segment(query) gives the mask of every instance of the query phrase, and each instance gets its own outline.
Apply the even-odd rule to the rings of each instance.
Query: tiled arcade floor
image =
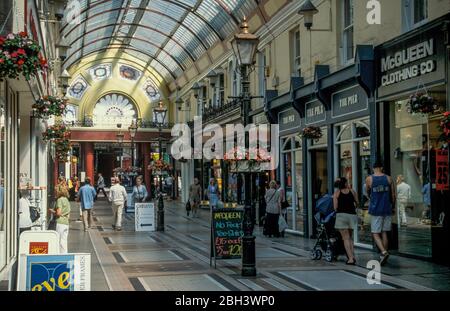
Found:
[[[264,238],[259,227],[255,227],[257,268],[258,274],[255,278],[242,277],[240,272],[241,260],[218,260],[216,269],[210,266],[209,249],[209,211],[201,210],[199,218],[186,217],[183,205],[176,202],[165,202],[165,231],[144,233],[134,231],[134,214],[125,214],[122,232],[116,232],[111,229],[112,213],[110,206],[101,198],[97,203],[94,211],[96,226],[88,232],[82,231],[82,222],[76,222],[77,214],[73,211],[69,237],[69,252],[92,252],[92,290],[137,290],[206,291],[241,290],[245,291],[258,290],[381,290],[450,290],[450,269],[423,261],[392,256],[387,266],[382,268],[381,284],[369,285],[366,279],[368,271],[365,266],[368,261],[377,258],[376,254],[366,250],[357,250],[358,266],[346,266],[343,258],[339,262],[328,263],[323,260],[313,261],[309,259],[309,249],[314,241],[288,235],[284,238]]]

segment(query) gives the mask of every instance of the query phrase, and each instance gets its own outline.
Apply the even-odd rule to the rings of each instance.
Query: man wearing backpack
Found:
[[[369,213],[371,216],[371,229],[374,240],[381,253],[380,258],[380,264],[383,265],[386,263],[389,256],[388,249],[388,234],[391,230],[392,222],[392,215],[394,211],[396,198],[396,188],[392,178],[389,176],[383,173],[383,166],[380,161],[376,161],[373,167],[374,174],[367,177],[366,182],[366,189],[370,198],[369,207]]]

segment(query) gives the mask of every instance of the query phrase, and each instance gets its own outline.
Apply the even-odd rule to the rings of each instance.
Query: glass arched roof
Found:
[[[240,21],[257,7],[258,0],[104,0],[78,0],[80,14],[74,13],[75,8],[68,5],[61,31],[71,46],[64,64],[66,68],[76,63],[86,56],[109,49],[115,49],[120,53],[127,53],[140,59],[144,60],[168,82],[177,78],[209,49],[216,43],[225,39],[237,31]]]

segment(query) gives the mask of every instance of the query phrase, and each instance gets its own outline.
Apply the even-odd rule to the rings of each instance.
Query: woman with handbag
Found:
[[[57,192],[57,200],[54,209],[49,209],[53,216],[53,218],[56,223],[56,230],[59,234],[59,238],[60,254],[66,254],[68,251],[67,244],[69,229],[70,204],[68,199],[69,197],[68,188],[59,188]]]
[[[284,217],[284,221],[282,220],[279,221],[284,224],[287,223],[287,208],[290,206],[287,200],[286,199],[286,194],[284,189],[279,181],[277,181],[277,189],[280,194],[280,199],[281,203],[280,204],[281,208],[281,212],[280,217]],[[285,237],[285,233],[284,229],[280,231],[281,237]]]
[[[265,195],[266,207],[265,231],[268,237],[276,236],[274,237],[280,237],[280,235],[278,223],[281,211],[281,200],[280,193],[277,189],[277,184],[273,179],[269,184],[269,189],[267,190]]]

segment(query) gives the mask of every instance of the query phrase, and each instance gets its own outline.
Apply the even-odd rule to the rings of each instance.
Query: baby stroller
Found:
[[[326,261],[330,262],[337,259],[337,256],[341,253],[343,248],[341,244],[343,244],[339,234],[334,228],[336,212],[334,211],[333,204],[333,199],[332,195],[326,194],[316,202],[315,215],[314,217],[317,222],[317,240],[310,254],[312,260],[321,260],[324,251],[324,256]]]

